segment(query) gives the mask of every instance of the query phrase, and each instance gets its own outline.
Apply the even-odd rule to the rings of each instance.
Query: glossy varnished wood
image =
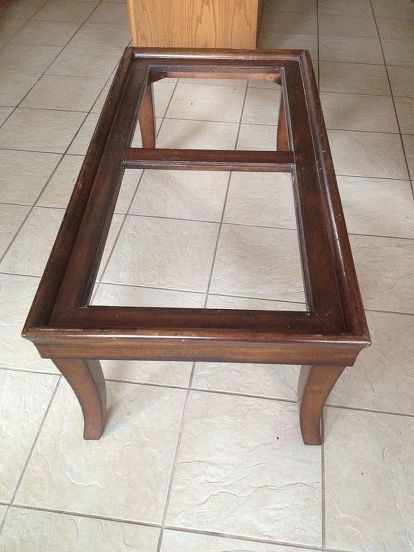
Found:
[[[103,430],[105,405],[104,382],[98,359],[178,360],[291,364],[302,365],[299,388],[301,429],[305,444],[319,444],[321,411],[332,387],[346,366],[352,366],[360,350],[369,344],[369,336],[358,286],[311,62],[307,52],[295,50],[172,50],[127,48],[122,59],[82,168],[61,227],[22,334],[35,344],[42,356],[53,359],[76,393],[84,414],[86,438],[99,438]],[[89,302],[113,214],[124,168],[134,169],[225,170],[290,172],[292,176],[305,288],[309,311],[245,311],[241,310],[92,306]],[[263,78],[281,86],[282,95],[276,144],[269,147],[275,151],[222,151],[155,148],[155,122],[152,82],[170,76],[214,78]],[[131,142],[138,120],[144,148],[131,148]]]

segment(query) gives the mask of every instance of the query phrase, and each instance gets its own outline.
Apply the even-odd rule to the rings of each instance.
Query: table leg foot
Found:
[[[154,107],[153,88],[152,83],[149,83],[146,88],[142,99],[138,114],[140,128],[142,140],[142,148],[155,148],[156,134],[156,124]]]
[[[331,390],[345,368],[342,366],[321,366],[302,366],[299,379],[298,392],[298,400],[300,403],[300,423],[303,441],[308,445],[320,445],[322,441],[321,436],[321,418],[323,407],[328,397]]]
[[[96,440],[100,438],[104,430],[106,410],[106,389],[105,382],[101,366],[99,360],[75,359],[53,359],[54,363],[71,386],[80,404],[82,410],[84,421],[84,439],[91,440]]]

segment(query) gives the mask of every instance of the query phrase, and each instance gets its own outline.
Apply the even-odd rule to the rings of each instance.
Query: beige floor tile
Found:
[[[25,19],[9,19],[2,17],[0,24],[0,46],[3,46],[8,40],[14,36],[25,23]]]
[[[279,107],[281,95],[281,90],[278,86],[270,89],[264,88],[248,88],[243,113],[242,122],[246,124],[254,124],[277,125],[279,117]]]
[[[301,12],[282,12],[265,10],[262,18],[261,33],[266,34],[270,32],[274,33],[276,36],[278,33],[297,34],[317,34],[317,18],[314,10],[311,6],[311,8]]]
[[[0,256],[3,256],[23,222],[29,211],[29,207],[25,206],[8,204],[0,204],[0,219],[2,222],[0,229]]]
[[[410,0],[374,0],[372,2],[375,15],[378,17],[393,17],[397,15],[402,18],[408,18],[413,19],[414,17],[412,6]]]
[[[122,178],[121,185],[116,204],[115,209],[115,213],[127,214],[127,213],[141,177],[143,171],[139,169],[126,169]]]
[[[297,387],[299,367],[288,365],[260,364],[215,363],[196,363],[195,371],[192,385],[193,389],[211,390],[252,395],[281,399],[297,400]]]
[[[39,283],[39,278],[0,274],[0,311],[2,323],[0,327],[0,367],[22,370],[54,373],[58,371],[50,360],[42,359],[33,344],[21,337],[21,331]]]
[[[4,517],[7,511],[8,507],[5,505],[0,505],[0,523],[2,523]]]
[[[2,460],[0,464],[0,500],[9,502],[12,498],[28,457],[35,438],[58,380],[57,376],[42,374],[33,374],[8,370],[0,370],[0,408],[1,412],[0,423],[0,431],[2,446]]]
[[[104,276],[104,282],[118,283],[192,291],[204,292],[207,288],[218,230],[218,225],[212,223],[129,216],[127,219]]]
[[[29,21],[13,38],[11,43],[16,44],[45,45],[54,46],[65,46],[78,29],[79,27],[79,23],[71,22],[48,22],[36,20],[37,21]]]
[[[141,148],[142,146],[142,142],[140,128],[138,123],[135,128],[135,130],[131,144],[131,147]],[[156,147],[162,147],[158,141],[161,126],[167,120],[165,120],[161,117],[156,117],[155,121],[156,125],[157,136],[156,139]],[[180,143],[176,146],[172,146],[175,147],[182,147]]]
[[[40,208],[34,208],[16,237],[11,247],[0,264],[1,271],[17,274],[36,276],[41,276],[52,246],[54,238],[56,234],[64,214],[63,210],[48,209]]]
[[[105,78],[78,77],[68,76],[44,75],[33,88],[22,103],[22,107],[26,107],[44,109],[53,109],[79,111],[89,112],[105,83]]]
[[[234,149],[236,142],[238,131],[238,124],[232,123],[228,123],[169,119],[165,119],[158,136],[157,147],[164,148],[184,148],[207,149]]]
[[[374,38],[341,36],[329,36],[321,35],[319,38],[319,45],[320,61],[348,62],[370,64],[383,64],[383,57],[380,43],[378,38]]]
[[[400,17],[378,17],[377,22],[381,38],[386,39],[405,39],[409,40],[413,36],[414,32],[414,19],[412,20]]]
[[[7,120],[7,119],[12,112],[14,108],[12,107],[0,107],[0,125]]]
[[[99,114],[101,113],[103,107],[109,92],[110,88],[112,84],[112,79],[109,79],[105,86],[104,87],[94,105],[91,110],[91,112]]]
[[[305,303],[295,302],[286,302],[271,300],[267,300],[234,296],[230,296],[209,294],[207,304],[207,308],[241,309],[246,310],[289,310],[306,311],[306,307]]]
[[[174,362],[127,361],[113,360],[103,360],[102,365],[103,370],[106,379],[111,380],[173,386],[187,387],[189,382],[192,367],[192,363]]]
[[[121,228],[124,219],[124,215],[118,214],[114,214],[112,218],[110,227],[108,235],[105,244],[97,276],[97,282],[101,279],[105,268]]]
[[[357,93],[361,94],[384,95],[390,95],[390,90],[386,71],[384,66],[380,65],[372,65],[349,63],[320,62],[320,90],[331,92]]]
[[[122,49],[118,48],[92,48],[75,46],[70,43],[59,55],[48,69],[46,74],[59,75],[63,75],[104,78],[108,78],[116,66],[122,54]]]
[[[100,115],[93,113],[89,113],[89,114],[84,121],[74,139],[67,152],[68,154],[77,155],[86,155],[94,131]]]
[[[414,67],[404,66],[388,66],[388,71],[394,96],[401,96],[414,97]]]
[[[351,243],[364,304],[366,308],[387,311],[414,313],[414,288],[412,276],[412,269],[414,262],[414,241],[409,239],[388,238],[352,235]]]
[[[89,47],[120,48],[126,47],[130,41],[129,31],[126,25],[103,24],[89,23],[90,22],[84,24],[73,38],[71,44],[78,46]]]
[[[406,135],[402,137],[404,138],[403,139],[405,151],[407,158],[408,165],[410,173],[411,179],[414,180],[414,135]]]
[[[237,143],[237,150],[261,150],[274,151],[276,148],[277,130],[277,126],[273,125],[263,125],[241,124],[240,131]]]
[[[215,79],[211,78],[207,78],[203,79],[199,78],[181,77],[179,82],[182,84],[187,84],[207,86],[223,86],[238,87],[245,88],[247,84],[247,81],[243,79],[230,78],[228,79],[222,78],[224,79],[218,78]],[[167,81],[172,82],[176,79],[168,78],[158,82],[163,82]]]
[[[319,34],[324,35],[350,36],[357,37],[377,37],[378,35],[374,18],[359,16],[357,18],[351,10],[349,14],[335,14],[321,13],[318,20],[319,28]]]
[[[0,70],[2,73],[7,71],[23,73],[35,73],[39,75],[45,70],[58,54],[61,50],[61,47],[53,46],[45,46],[22,44],[12,44],[8,43],[0,51]]]
[[[316,34],[300,34],[276,33],[272,30],[270,30],[266,33],[260,33],[259,38],[259,48],[269,48],[292,49],[305,49],[310,51],[312,59],[318,59],[318,40]]]
[[[37,202],[37,205],[44,207],[66,208],[69,199],[72,192],[83,161],[83,156],[78,156],[66,155],[62,160],[47,186]]]
[[[272,226],[282,228],[296,228],[296,222],[291,175],[280,173],[252,173],[232,172],[224,217],[224,222],[229,223],[263,226]]]
[[[328,408],[326,416],[325,470],[326,474],[326,547],[368,552],[386,549],[390,552],[409,552],[414,538],[414,527],[412,521],[414,517],[414,475],[412,462],[414,422],[412,418],[366,412],[359,412]]]
[[[409,237],[414,238],[414,203],[412,199],[412,193],[409,181],[364,178],[339,176],[338,183],[349,233],[399,237]]]
[[[27,20],[31,18],[42,6],[45,2],[45,0],[16,0],[13,2],[8,4],[2,11],[2,18],[11,19]]]
[[[383,39],[382,42],[386,63],[392,65],[405,65],[414,66],[414,42],[411,40],[399,40]]]
[[[265,9],[270,10],[276,13],[283,12],[294,12],[298,13],[309,12],[316,12],[317,6],[316,0],[272,0],[265,2]]]
[[[162,541],[161,552],[192,552],[196,550],[199,552],[300,552],[299,548],[265,544],[256,542],[232,539],[222,537],[167,530],[164,533]],[[310,552],[317,552],[316,550],[306,549]]]
[[[407,179],[407,174],[400,137],[394,134],[349,131],[331,130],[328,134],[337,175],[378,177],[382,178]]]
[[[82,439],[82,420],[80,409],[71,387],[62,380],[34,450],[16,497],[16,504],[33,505],[66,511],[106,516],[115,518],[161,523],[184,404],[185,391],[176,389],[166,389],[122,383],[107,384],[110,413],[104,435],[99,441],[86,441]],[[53,463],[48,462],[53,454]],[[168,419],[168,424],[162,422]]]
[[[303,286],[297,235],[295,231],[278,229],[231,225],[224,225],[221,231],[210,290],[214,294],[235,295],[268,299],[304,302]],[[284,260],[281,264],[280,258]]]
[[[412,338],[414,330],[414,317],[409,315],[403,315],[375,312],[367,312],[367,318],[372,341],[372,346],[361,352],[354,367],[347,369],[335,386],[329,398],[329,404],[414,415],[414,369],[412,361],[414,353],[414,342]]]
[[[197,392],[193,392],[190,397],[167,517],[167,524],[230,534],[264,538],[318,546],[321,542],[321,478],[320,451],[315,447],[305,447],[300,440],[296,405],[261,399]]]
[[[402,134],[414,134],[414,97],[412,98],[395,98],[395,105],[400,126]]]
[[[341,0],[318,0],[319,13],[322,14],[326,13],[329,14],[337,14],[348,15],[351,13],[357,16],[365,16],[369,17],[372,16],[372,11],[371,7],[370,0],[349,0],[345,3]]]
[[[209,221],[220,221],[223,209],[229,177],[229,172],[214,172],[202,171],[198,172],[186,171],[169,171],[147,170],[144,174],[138,190],[131,207],[131,213],[141,215],[178,218]]]
[[[66,0],[50,0],[34,15],[33,20],[46,21],[59,21],[83,23],[92,12],[98,4],[98,1],[82,2]]]
[[[79,128],[86,114],[80,112],[60,111],[33,109],[22,109],[18,108],[0,129],[0,148],[4,148],[56,153],[63,153]]]
[[[393,102],[390,96],[376,96],[349,94],[322,92],[320,95],[326,125],[328,129],[362,130],[366,131],[398,133],[398,127]],[[381,113],[381,117],[378,117],[378,113]]]
[[[123,4],[107,3],[109,4],[100,4],[93,13],[88,20],[88,23],[98,23],[111,24],[128,25],[128,19],[127,6]]]
[[[167,108],[172,96],[175,87],[175,83],[169,82],[163,82],[163,80],[153,83],[154,105],[156,117],[160,118],[164,117]]]
[[[38,75],[29,73],[18,73],[2,72],[0,75],[0,105],[7,106],[16,106],[23,98],[39,78]]]
[[[61,155],[55,154],[24,152],[20,151],[4,150],[0,150],[0,165],[2,169],[0,173],[0,202],[21,204],[26,205],[32,205],[37,198],[42,189],[58,163]]]
[[[238,122],[240,121],[245,93],[244,89],[240,87],[216,86],[201,87],[195,84],[185,84],[179,83],[175,91],[166,115],[168,118],[183,119],[195,119],[209,121],[232,122]]]
[[[19,508],[11,508],[7,516],[1,539],[8,552],[45,552],[51,550],[59,550],[63,552],[94,552],[98,549],[102,552],[111,552],[115,550],[122,552],[138,551],[143,552],[156,552],[159,535],[159,528],[115,522],[99,519]]]

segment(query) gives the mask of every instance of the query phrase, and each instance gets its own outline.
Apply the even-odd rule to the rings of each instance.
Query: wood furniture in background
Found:
[[[105,383],[99,359],[157,360],[302,364],[297,398],[300,402],[300,422],[304,443],[321,444],[320,420],[324,404],[333,386],[346,366],[353,365],[359,353],[370,341],[354,267],[311,61],[307,52],[296,50],[176,50],[127,48],[124,53],[86,156],[67,210],[22,334],[34,343],[43,357],[51,358],[72,387],[81,405],[84,417],[84,438],[99,439],[104,429],[105,415]],[[269,311],[224,309],[93,306],[90,300],[125,168],[132,169],[159,169],[288,172],[292,174],[300,246],[308,311]],[[152,82],[167,77],[200,77],[207,78],[267,79],[281,85],[282,96],[277,141],[272,151],[252,151],[161,149],[155,147],[155,121],[153,113]],[[130,147],[138,117],[140,122],[143,148]]]
[[[262,7],[262,0],[128,0],[128,7],[129,21],[133,45],[144,47],[220,48],[256,48],[256,42]]]

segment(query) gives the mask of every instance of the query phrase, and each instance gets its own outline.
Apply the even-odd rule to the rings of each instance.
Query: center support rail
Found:
[[[106,412],[105,385],[100,359],[242,362],[302,365],[298,389],[300,427],[305,444],[320,444],[322,440],[320,424],[323,407],[332,388],[346,366],[352,366],[362,348],[371,344],[351,253],[311,61],[308,52],[299,50],[176,50],[127,48],[122,58],[82,167],[64,218],[23,330],[23,335],[34,343],[43,357],[52,359],[74,390],[84,414],[84,439],[99,439],[104,429]],[[287,172],[292,174],[300,249],[308,311],[261,311],[257,310],[92,306],[90,300],[118,195],[123,173],[126,168],[232,171]],[[157,149],[152,83],[165,77],[263,79],[281,87],[282,96],[276,142],[273,151],[250,151]],[[140,126],[143,148],[132,148],[131,144],[137,122]]]

